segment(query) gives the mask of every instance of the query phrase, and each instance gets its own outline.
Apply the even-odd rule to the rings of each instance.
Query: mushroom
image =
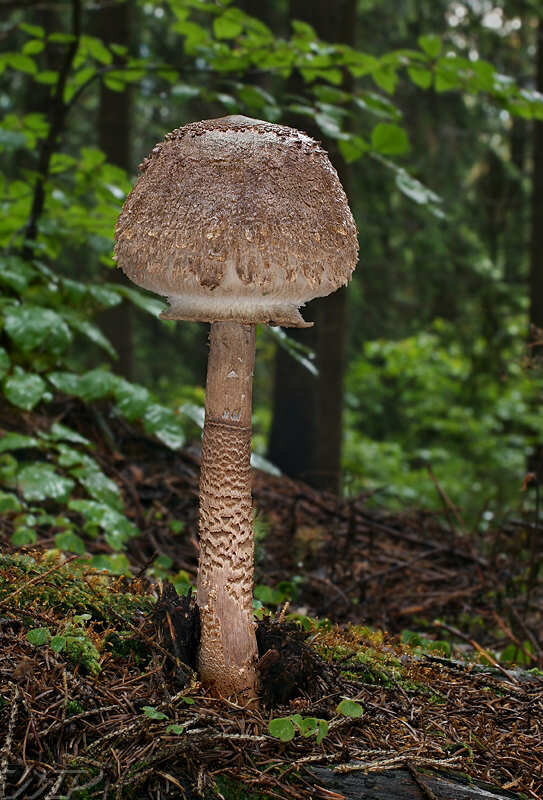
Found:
[[[252,603],[253,575],[253,515],[250,476],[252,383],[257,323],[308,328],[297,308],[315,297],[324,297],[349,281],[357,261],[358,248],[356,227],[338,176],[321,145],[306,134],[288,127],[236,115],[189,124],[170,133],[140,165],[141,176],[126,200],[115,230],[115,255],[122,270],[134,283],[168,298],[170,306],[161,316],[165,318],[211,322],[200,483],[200,551],[196,598],[201,620],[201,640],[197,664],[202,682],[224,696],[235,695],[250,702],[258,694],[257,651]]]

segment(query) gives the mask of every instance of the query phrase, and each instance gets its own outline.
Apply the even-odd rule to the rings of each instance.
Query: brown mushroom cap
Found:
[[[190,124],[170,133],[140,165],[141,175],[127,199],[118,220],[115,235],[115,254],[118,264],[133,282],[168,298],[171,307],[162,314],[163,318],[208,321],[229,320],[299,327],[306,326],[297,308],[311,299],[327,295],[349,281],[357,261],[358,247],[356,227],[337,173],[319,143],[295,129],[241,116],[229,116]]]

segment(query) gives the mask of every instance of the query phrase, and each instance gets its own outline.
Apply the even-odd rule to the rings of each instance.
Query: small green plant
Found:
[[[317,744],[321,744],[328,732],[328,723],[323,719],[308,717],[305,718],[298,714],[295,714],[290,716],[277,718],[270,721],[268,725],[268,730],[273,737],[285,742],[292,740],[298,731],[305,739],[315,735]]]
[[[279,717],[271,720],[268,724],[268,730],[273,737],[285,742],[291,741],[297,733],[306,738],[316,735],[316,744],[320,745],[328,733],[329,729],[328,723],[325,719],[310,717],[303,717],[297,713],[284,717]],[[358,703],[345,696],[336,708],[336,713],[348,717],[357,718],[363,715],[363,707]]]
[[[357,718],[363,715],[363,708],[359,703],[348,698],[344,697],[337,707],[337,712],[347,717]]]
[[[153,706],[143,706],[142,710],[149,719],[156,721],[169,720],[169,715],[158,710]],[[175,734],[180,735],[184,733],[187,725],[171,724],[166,727],[166,734],[172,733]],[[181,701],[188,705],[194,704],[194,699],[188,696],[180,697]]]
[[[61,634],[51,635],[49,628],[35,628],[28,631],[26,637],[29,643],[40,647],[48,643],[50,648],[57,654],[65,651],[68,658],[74,666],[80,665],[93,675],[100,673],[100,655],[95,645],[85,630],[85,623],[92,618],[90,614],[74,615],[73,620],[63,629]]]
[[[160,720],[169,719],[168,715],[162,712],[158,711],[155,707],[149,706],[143,706],[142,709],[146,716],[153,720]]]

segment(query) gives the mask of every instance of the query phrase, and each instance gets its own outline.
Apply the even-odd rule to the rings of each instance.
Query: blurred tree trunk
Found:
[[[98,128],[98,141],[109,162],[126,170],[130,171],[130,88],[121,93],[110,90],[102,82],[100,90],[100,98]],[[131,381],[134,376],[133,336],[133,305],[125,300],[121,304],[102,313],[100,322],[102,330],[117,351],[119,358],[114,367],[116,372]],[[130,30],[130,2],[122,2],[102,7],[98,13],[98,35],[105,43],[114,43],[128,46]],[[105,277],[109,282],[131,285],[122,272],[113,268]]]
[[[304,318],[316,323],[313,329],[294,329],[287,334],[314,349],[319,373],[317,379],[280,347],[277,352],[273,406],[273,417],[268,456],[286,475],[304,480],[316,488],[339,492],[341,485],[341,455],[343,388],[346,332],[346,291],[341,289],[328,297],[314,301],[303,311]],[[290,18],[308,22],[325,41],[355,45],[356,0],[337,0],[333,4],[326,0],[290,0]],[[327,140],[324,144],[349,196],[349,172],[333,141]],[[323,138],[319,131],[308,126],[306,118],[288,122],[305,130],[318,139]],[[302,87],[294,85],[300,79],[295,75],[290,91],[299,93]],[[349,75],[344,86],[349,91]]]
[[[543,121],[534,120],[533,147],[532,218],[529,289],[530,299],[530,324],[539,328],[543,328]],[[536,87],[538,92],[543,93],[543,16],[540,16],[537,39],[536,72]]]
[[[529,320],[531,328],[543,329],[543,121],[533,120],[533,153],[531,242],[530,255],[529,292],[530,299]],[[540,14],[537,35],[536,70],[536,90],[543,94],[543,14]],[[540,443],[528,460],[527,471],[536,473],[538,486],[543,480],[543,447]],[[543,360],[543,347],[533,348],[532,357],[537,357]]]

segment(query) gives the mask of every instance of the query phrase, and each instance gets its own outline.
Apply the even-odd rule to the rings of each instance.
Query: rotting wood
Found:
[[[343,795],[346,800],[426,800],[430,798],[438,800],[518,800],[520,795],[498,789],[488,784],[482,784],[452,773],[440,774],[425,771],[424,774],[418,773],[419,781],[407,767],[380,773],[365,774],[360,772],[343,774],[337,774],[335,770],[322,767],[313,767],[311,771],[321,784]],[[420,784],[424,784],[429,791],[425,792]]]

